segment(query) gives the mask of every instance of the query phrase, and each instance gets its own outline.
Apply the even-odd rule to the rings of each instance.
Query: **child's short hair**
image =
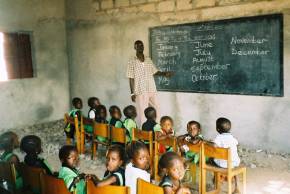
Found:
[[[76,106],[77,103],[82,103],[82,102],[81,98],[77,97],[76,97],[72,99],[72,105],[75,106]]]
[[[160,123],[161,124],[168,120],[173,124],[173,119],[171,117],[167,116],[163,116],[162,118],[161,116]]]
[[[96,115],[100,115],[100,114],[102,110],[107,113],[107,110],[105,106],[103,105],[98,105],[96,108]]]
[[[75,146],[71,145],[65,145],[61,147],[59,151],[59,158],[62,163],[65,163],[71,152],[73,151],[77,152],[77,148]]]
[[[9,132],[6,132],[2,134],[1,133],[0,140],[0,150],[11,150],[15,147],[20,145],[15,145],[15,138],[18,138],[17,134],[13,133],[15,132],[7,131]]]
[[[24,137],[21,140],[20,145],[20,149],[26,153],[29,154],[40,154],[42,150],[41,147],[41,140],[38,136],[34,135],[28,135]]]
[[[192,120],[193,121],[189,121],[187,124],[187,128],[188,127],[192,125],[196,125],[198,129],[201,129],[201,126],[199,122]]]
[[[164,168],[165,169],[171,168],[174,164],[173,162],[175,159],[180,160],[183,162],[183,160],[177,153],[173,152],[167,152],[163,154],[160,159],[158,165],[158,175],[161,177],[163,177],[165,174]]]
[[[218,118],[216,121],[216,128],[218,132],[218,133],[222,134],[223,133],[228,133],[230,131],[231,127],[231,123],[229,119],[221,117],[222,118]]]
[[[111,116],[116,110],[120,112],[121,112],[120,108],[118,106],[114,105],[113,105],[109,108],[109,112]]]
[[[148,119],[155,119],[156,115],[156,111],[154,107],[147,107],[144,111],[145,117]]]
[[[132,118],[136,117],[136,108],[132,105],[128,105],[130,106],[125,107],[123,111],[124,115],[128,118]]]
[[[91,97],[87,100],[89,101],[87,102],[89,107],[93,107],[94,105],[94,101],[98,101],[100,100],[96,97]]]
[[[110,146],[107,151],[107,153],[113,152],[117,152],[119,154],[120,160],[124,161],[123,162],[123,164],[125,164],[127,159],[124,147],[120,145],[116,144],[115,144],[111,146]]]
[[[127,155],[129,159],[133,159],[137,154],[139,151],[143,149],[148,150],[148,149],[145,143],[140,141],[132,141],[128,146],[126,151],[127,153]]]

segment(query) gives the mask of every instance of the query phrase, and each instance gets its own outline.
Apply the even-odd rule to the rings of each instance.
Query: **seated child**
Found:
[[[154,107],[149,107],[145,109],[144,112],[146,119],[147,119],[145,123],[142,124],[142,130],[147,131],[152,131],[153,133],[153,138],[154,136],[154,132],[157,131],[161,131],[161,127],[156,121],[156,111]]]
[[[96,108],[95,121],[99,123],[103,123],[106,124],[109,122],[106,120],[107,116],[107,110],[105,106],[103,105],[98,105]]]
[[[29,166],[34,167],[41,168],[45,170],[47,174],[52,175],[53,175],[53,172],[48,164],[45,159],[41,158],[38,156],[42,151],[41,144],[41,140],[38,136],[32,135],[27,135],[21,139],[20,148],[20,149],[26,153],[26,155],[24,159],[24,163]]]
[[[105,172],[103,180],[97,183],[96,185],[99,186],[113,185],[120,186],[125,186],[125,171],[123,167],[123,165],[125,162],[125,151],[123,147],[119,145],[113,145],[111,146],[110,146],[106,154],[106,172]]]
[[[175,135],[175,132],[172,127],[173,127],[173,121],[171,117],[167,116],[163,116],[160,121],[161,128],[160,130],[156,130],[155,132],[157,140],[161,140],[172,137]],[[166,147],[160,144],[159,149],[159,153],[164,153],[168,151],[172,151],[172,147],[166,146]]]
[[[72,104],[74,108],[74,109],[70,111],[69,115],[70,117],[74,117],[77,116],[80,122],[82,114],[81,110],[83,106],[82,104],[82,100],[80,98],[76,97],[72,99]],[[66,137],[67,135],[68,140],[67,144],[70,144],[71,142],[72,141],[68,139],[74,139],[75,130],[75,126],[69,123],[65,126],[64,132],[65,130]]]
[[[161,178],[162,176],[162,179],[159,185],[159,186],[163,187],[164,193],[165,194],[189,194],[191,193],[189,189],[183,186],[182,187],[181,181],[185,173],[185,170],[183,160],[177,153],[173,152],[166,152],[166,153],[162,155],[159,161],[158,168],[158,173]]]
[[[216,137],[213,142],[217,147],[230,148],[231,152],[232,162],[232,166],[235,167],[239,166],[240,164],[240,159],[238,155],[237,147],[238,143],[237,139],[233,137],[234,136],[230,133],[231,125],[231,121],[226,118],[218,118],[216,121],[216,129],[219,134]],[[227,161],[219,159],[214,159],[214,164],[222,168],[227,168]],[[235,184],[235,189],[234,193],[239,193],[239,191],[237,183],[237,176],[234,176]]]
[[[130,160],[130,163],[126,165],[125,174],[125,185],[130,187],[131,193],[132,194],[136,194],[137,178],[140,178],[148,182],[150,182],[150,173],[147,172],[150,170],[150,159],[149,152],[147,147],[143,142],[139,141],[132,141],[129,145],[127,149],[127,154]]]
[[[203,136],[201,134],[201,126],[199,122],[195,121],[189,121],[187,125],[187,134],[182,135],[177,138],[177,142],[180,150],[181,152],[185,157],[187,161],[190,161],[194,163],[195,164],[197,164],[199,160],[199,155],[193,152],[189,151],[189,149],[186,143],[197,144],[201,141],[203,140]]]
[[[108,121],[106,120],[107,116],[107,110],[105,106],[103,105],[98,105],[96,108],[96,114],[95,121],[98,123],[108,124]],[[98,141],[102,142],[106,142],[108,141],[107,138],[101,137],[102,136],[97,136]]]
[[[126,128],[128,133],[127,135],[128,141],[130,141],[131,143],[132,133],[133,128],[137,128],[137,123],[136,125],[135,119],[137,115],[136,108],[132,105],[128,105],[130,106],[125,107],[123,111],[124,114],[126,118],[125,119],[123,123],[124,127]]]
[[[124,126],[123,127],[123,122],[121,120],[122,114],[120,108],[118,106],[112,105],[114,106],[111,106],[109,110],[111,118],[109,122],[109,125],[119,128],[123,128]]]
[[[19,143],[18,136],[13,132],[9,131],[2,134],[1,133],[0,140],[0,150],[1,152],[0,157],[0,161],[3,162],[7,162],[12,163],[15,165],[16,171],[16,189],[19,190],[23,187],[23,180],[20,174],[19,173],[19,159],[17,155],[13,153],[13,150],[18,147],[19,147]],[[8,183],[11,184],[13,183]]]
[[[88,100],[88,105],[90,109],[88,113],[88,118],[90,119],[95,120],[96,111],[96,107],[99,105],[100,105],[99,99],[95,97],[90,97]],[[85,125],[85,128],[86,132],[91,133],[93,132],[93,127],[90,125]]]
[[[77,194],[86,194],[86,179],[89,179],[90,177],[89,175],[81,174],[77,169],[77,168],[79,164],[79,159],[77,150],[75,146],[69,145],[64,145],[59,151],[59,158],[60,160],[62,165],[59,171],[59,175],[58,178],[60,178],[64,180],[65,184],[69,191],[70,192],[74,192],[75,190]]]

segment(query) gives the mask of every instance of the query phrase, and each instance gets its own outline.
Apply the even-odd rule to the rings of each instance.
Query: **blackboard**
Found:
[[[170,78],[162,77],[155,77],[156,86],[159,91],[194,92],[211,93],[274,96],[283,96],[283,14],[272,14],[267,15],[223,20],[153,27],[149,29],[150,49],[150,55],[155,65],[162,71],[173,71],[174,75]]]

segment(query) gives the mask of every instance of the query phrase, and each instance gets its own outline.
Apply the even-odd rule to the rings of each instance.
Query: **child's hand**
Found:
[[[90,175],[90,178],[94,183],[96,185],[100,182],[99,178],[95,175]]]
[[[90,174],[86,174],[84,178],[86,181],[92,179],[92,176],[94,176]]]
[[[191,138],[190,136],[186,136],[185,139],[185,141],[190,142]]]

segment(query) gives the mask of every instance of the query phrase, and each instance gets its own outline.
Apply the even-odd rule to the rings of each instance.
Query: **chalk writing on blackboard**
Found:
[[[283,96],[283,14],[273,14],[271,15],[250,17],[224,20],[156,27],[150,29],[150,51],[152,60],[160,70],[169,71],[174,71],[174,76],[170,78],[157,77],[157,90],[167,91],[205,92],[210,93],[241,94],[275,96]]]

